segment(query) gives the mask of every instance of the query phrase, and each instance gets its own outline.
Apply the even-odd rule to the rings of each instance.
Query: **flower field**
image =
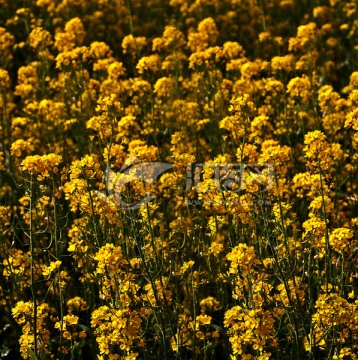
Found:
[[[171,360],[358,359],[358,2],[349,0],[0,0],[0,359]]]

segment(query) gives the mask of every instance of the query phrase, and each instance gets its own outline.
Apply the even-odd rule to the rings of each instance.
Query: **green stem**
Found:
[[[266,31],[266,25],[265,12],[263,4],[263,1],[262,0],[258,0],[259,4],[260,7],[262,12],[262,16],[263,30]]]
[[[33,177],[31,174],[29,193],[30,193],[29,212],[29,230],[28,234],[30,245],[30,283],[33,305],[33,325],[34,347],[34,353],[37,357],[37,301],[36,296],[35,277],[34,268],[35,264],[34,259],[34,241],[32,228],[33,224],[32,209],[33,211]]]
[[[328,228],[327,211],[326,213],[325,198],[323,184],[323,180],[322,171],[320,163],[320,159],[318,159],[319,170],[320,182],[320,188],[322,200],[322,207],[325,225],[325,270],[326,274],[325,279],[326,281],[325,286],[327,295],[328,293],[329,276],[330,268],[329,264],[331,259],[330,252],[329,241]]]
[[[54,174],[52,174],[52,191],[53,195],[54,217],[54,230],[53,234],[55,242],[55,247],[56,259],[59,260],[60,258],[59,243],[57,235],[58,229],[57,218],[56,199],[56,195],[55,197],[56,191],[54,178]],[[61,350],[62,348],[63,334],[63,319],[64,315],[63,306],[63,294],[61,286],[61,275],[60,266],[59,268],[58,266],[57,271],[59,290],[60,313],[60,319],[61,323],[60,332],[60,342],[59,346]],[[62,356],[61,356],[63,359],[64,354],[62,353],[61,352]]]

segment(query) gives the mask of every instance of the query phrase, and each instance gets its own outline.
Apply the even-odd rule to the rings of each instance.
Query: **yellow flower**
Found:
[[[140,52],[147,43],[147,39],[144,37],[133,37],[133,35],[127,35],[123,38],[122,43],[123,52],[124,54],[128,53],[132,54],[132,55],[138,52]]]
[[[174,82],[172,78],[165,77],[161,77],[163,78],[158,79],[154,86],[154,93],[157,93],[159,97],[169,97],[174,88]]]
[[[107,243],[98,251],[94,257],[94,260],[98,261],[96,272],[98,274],[105,274],[106,271],[113,275],[121,269],[125,265],[129,263],[124,259],[121,248],[117,247],[112,244]]]
[[[247,273],[251,271],[259,262],[256,256],[254,248],[245,244],[239,244],[226,256],[227,260],[231,261],[229,272],[231,274]]]
[[[40,27],[36,27],[38,28],[33,29],[29,35],[29,42],[30,46],[36,49],[39,48],[43,49],[51,45],[52,45],[52,39],[51,34],[47,31]]]
[[[28,153],[28,154],[33,152],[35,149],[33,144],[32,139],[25,140],[21,139],[19,139],[17,140],[11,144],[11,154],[16,157],[21,157],[23,153],[24,152]]]
[[[84,64],[88,62],[91,57],[91,54],[88,48],[84,46],[80,47],[76,47],[73,49],[62,52],[56,56],[56,68],[63,70],[66,69],[72,69],[76,70],[82,68]]]
[[[207,315],[200,315],[196,317],[196,320],[197,326],[204,325],[209,325],[211,323],[212,317]]]
[[[76,325],[78,323],[79,317],[71,314],[69,315],[67,315],[63,317],[63,321],[68,325]]]
[[[210,17],[201,21],[198,26],[198,31],[189,33],[188,40],[188,45],[190,49],[194,52],[201,52],[211,44],[215,43],[219,34],[214,20]]]
[[[322,160],[325,156],[325,153],[328,148],[328,144],[326,140],[326,137],[323,132],[319,131],[320,130],[317,130],[309,132],[305,135],[304,143],[307,146],[305,146],[304,150],[308,159],[322,158]]]
[[[153,41],[153,45],[152,47],[153,51],[162,50],[176,50],[185,45],[185,38],[183,33],[175,27],[170,25],[169,26],[165,26],[164,33],[163,31],[163,36],[160,38],[155,38]]]
[[[311,85],[310,81],[306,75],[301,76],[303,77],[298,77],[291,79],[287,86],[287,93],[289,93],[292,98],[298,98],[304,103],[308,103],[312,95],[311,94]]]
[[[11,84],[10,76],[9,76],[8,72],[4,69],[0,68],[0,93],[5,90],[9,88]]]
[[[275,72],[278,70],[284,70],[288,72],[294,70],[295,61],[295,57],[294,56],[290,54],[291,55],[280,56],[276,56],[272,58],[271,63],[272,70]]]
[[[0,28],[0,51],[1,57],[2,57],[7,61],[11,61],[13,57],[12,48],[14,44],[14,36],[8,32],[5,28],[1,27]]]
[[[243,48],[240,44],[236,42],[228,41],[229,42],[225,42],[223,46],[223,54],[227,57],[225,58],[232,59],[236,58],[240,55],[244,55],[245,53],[244,49]]]
[[[192,268],[194,266],[195,262],[192,260],[191,260],[187,262],[184,262],[180,269],[180,274],[182,274],[183,275],[187,270]]]
[[[343,254],[344,253],[351,253],[353,248],[354,248],[355,242],[353,239],[353,231],[347,228],[337,228],[332,231],[329,236],[329,242],[333,249],[339,253]]]
[[[45,276],[47,276],[51,275],[52,272],[59,268],[62,262],[63,261],[56,260],[58,261],[51,262],[50,265],[42,270],[42,274]]]
[[[202,313],[205,313],[209,311],[215,311],[219,310],[220,306],[220,302],[215,298],[211,296],[208,297],[200,301],[199,305]]]
[[[302,49],[307,46],[313,46],[317,35],[317,27],[316,23],[312,22],[305,25],[302,25],[297,28],[297,37],[295,38],[290,38],[289,41],[289,49],[290,51],[295,50]]]
[[[36,174],[40,174],[44,178],[50,176],[49,171],[54,172],[54,173],[58,172],[58,167],[62,160],[62,156],[51,153],[46,155],[41,156],[37,155],[32,156],[28,156],[22,161],[21,166],[22,171],[27,172],[32,175]]]
[[[161,60],[159,56],[160,55],[154,54],[153,55],[147,56],[141,58],[136,66],[137,69],[139,74],[142,74],[147,71],[157,72],[160,68],[161,64]]]
[[[76,311],[83,311],[87,309],[87,304],[85,300],[78,296],[77,295],[76,297],[69,299],[66,303],[69,313]]]

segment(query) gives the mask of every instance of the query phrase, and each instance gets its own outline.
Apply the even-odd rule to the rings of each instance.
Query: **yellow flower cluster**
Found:
[[[50,175],[49,171],[56,173],[59,171],[58,167],[62,160],[62,156],[54,154],[49,154],[40,156],[39,155],[29,156],[24,159],[21,164],[22,170],[32,175],[39,174],[41,175],[36,178],[40,181],[44,178],[48,178]]]
[[[34,343],[34,304],[31,302],[18,301],[12,309],[12,314],[15,320],[22,328],[22,334],[19,339],[20,351],[23,358],[28,358],[29,354],[28,349],[31,349]],[[46,303],[41,303],[36,308],[36,320],[37,334],[40,338],[39,345],[40,351],[47,355],[50,355],[49,346],[50,348],[50,331],[46,327],[46,320],[49,316],[50,310],[50,306]]]

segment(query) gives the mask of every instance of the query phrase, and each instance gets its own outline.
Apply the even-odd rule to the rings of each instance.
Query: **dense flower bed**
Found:
[[[357,359],[358,345],[357,283],[358,188],[358,5],[356,1],[320,0],[40,0],[12,1],[0,0],[0,358],[7,359],[261,359]]]

